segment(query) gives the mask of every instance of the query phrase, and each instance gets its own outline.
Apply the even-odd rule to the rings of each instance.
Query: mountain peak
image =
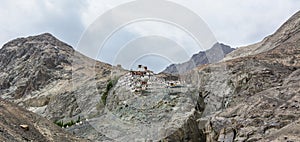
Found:
[[[72,48],[71,46],[57,39],[56,37],[49,33],[43,33],[35,36],[31,36],[19,38],[12,40],[5,44],[4,45],[3,47],[4,49],[10,47],[24,47],[22,46],[26,43],[27,44],[31,43],[30,44],[38,43],[39,44],[50,44],[54,46],[69,46],[67,47]]]
[[[198,53],[193,55],[189,61],[179,64],[172,64],[166,68],[163,72],[164,73],[174,74],[183,73],[193,69],[194,68],[198,66],[210,63],[214,63],[219,61],[223,59],[225,55],[233,51],[234,49],[227,45],[220,43],[217,42],[209,49],[205,51],[201,51]],[[216,53],[218,55],[213,55]]]
[[[57,78],[71,78],[70,70],[69,69],[71,66],[72,58],[74,51],[71,46],[68,45],[59,40],[49,33],[45,33],[35,36],[31,36],[24,38],[18,38],[7,43],[0,50],[0,70],[3,73],[0,80],[0,88],[4,90],[6,89],[10,91],[0,92],[0,94],[11,96],[18,98],[30,93],[48,84],[53,80]],[[18,86],[14,89],[11,90],[12,86]],[[17,85],[23,83],[23,85],[19,86]]]

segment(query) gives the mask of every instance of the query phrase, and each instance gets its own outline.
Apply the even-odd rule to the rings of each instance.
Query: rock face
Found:
[[[173,64],[169,66],[163,71],[161,72],[165,73],[174,74],[179,74],[184,73],[193,69],[197,67],[205,64],[214,63],[219,61],[223,59],[225,56],[226,55],[234,50],[234,49],[229,46],[225,45],[221,43],[216,43],[212,48],[206,51],[205,52],[201,51],[197,54],[194,54],[190,60],[186,62],[179,64]]]
[[[0,141],[6,142],[27,141],[42,141],[46,142],[54,141],[75,142],[73,141],[82,142],[87,141],[76,137],[66,132],[52,122],[33,113],[28,111],[2,99],[0,99]]]
[[[20,38],[12,41],[4,45],[0,52],[0,60],[1,82],[0,80],[1,88],[1,97],[6,98],[11,98],[18,99],[24,97],[32,92],[50,84],[52,80],[67,79],[71,79],[71,70],[65,69],[63,68],[71,65],[71,56],[74,51],[71,47],[59,41],[55,38],[49,34],[43,34],[43,35],[25,38]],[[46,97],[44,102],[44,103],[48,103]],[[34,105],[43,105],[43,103]]]
[[[46,33],[40,35],[24,38],[20,38],[9,42],[0,49],[0,97],[13,102],[52,121],[58,121],[70,122],[80,117],[84,120],[93,116],[99,113],[98,106],[102,106],[101,96],[105,90],[107,84],[111,77],[112,70],[112,66],[88,58],[77,52],[70,46],[60,41],[50,34]],[[104,135],[100,134],[95,137],[92,135],[100,133],[94,130],[93,133],[79,135],[86,137],[88,140],[91,136],[94,140],[103,139]],[[92,131],[92,128],[87,128]]]
[[[244,48],[240,48],[233,52],[224,60],[215,64],[199,67],[186,75],[190,78],[196,77],[200,80],[187,80],[199,88],[201,96],[204,98],[205,108],[201,119],[198,120],[199,124],[199,128],[203,128],[203,130],[206,135],[206,141],[300,141],[300,132],[298,127],[300,115],[299,101],[300,87],[299,81],[300,63],[300,28],[299,24],[300,18],[300,11],[289,20],[275,33],[267,38],[261,43],[251,46]],[[236,53],[241,53],[245,52],[247,53],[235,56]]]

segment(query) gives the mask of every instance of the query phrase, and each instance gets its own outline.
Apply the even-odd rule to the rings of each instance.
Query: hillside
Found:
[[[66,132],[62,129],[52,122],[38,115],[28,111],[2,99],[0,99],[0,141],[4,142],[29,141],[43,141],[45,142],[50,141],[79,142],[83,142],[87,140],[85,140],[78,138]]]
[[[68,118],[74,118],[79,115],[86,116],[92,111],[96,112],[95,105],[99,100],[100,96],[96,89],[92,90],[88,90],[87,88],[96,87],[96,83],[100,83],[104,86],[99,86],[98,91],[104,90],[107,80],[109,80],[111,66],[103,63],[97,62],[78,53],[70,46],[58,40],[50,34],[46,33],[41,35],[24,38],[20,38],[11,41],[4,45],[0,50],[0,87],[0,97],[14,102],[53,121]],[[101,74],[101,78],[95,79],[94,73]],[[81,96],[81,102],[75,100],[80,98],[76,96],[80,94],[86,94]],[[79,78],[83,81],[81,82],[73,81]],[[81,76],[77,75],[78,72]]]
[[[48,33],[24,38],[19,38],[11,41],[4,45],[0,50],[0,97],[15,103],[24,108],[40,115],[48,119],[53,122],[58,121],[70,122],[72,120],[77,120],[79,116],[83,120],[87,119],[99,113],[98,106],[102,104],[101,99],[102,91],[103,93],[110,78],[112,68],[110,65],[95,61],[77,52],[70,46],[64,43]]]

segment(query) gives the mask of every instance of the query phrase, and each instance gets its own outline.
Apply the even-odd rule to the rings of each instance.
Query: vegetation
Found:
[[[63,120],[59,121],[55,121],[54,123],[59,126],[62,127],[66,128],[68,126],[69,127],[75,124],[80,122],[81,120],[81,119],[79,115],[76,121],[72,120],[66,123],[63,122]]]
[[[78,116],[76,123],[79,123],[81,118],[82,117]]]
[[[65,126],[63,125],[63,121],[54,121],[55,124],[61,127]]]
[[[109,80],[107,85],[105,91],[101,97],[101,99],[104,105],[106,105],[107,95],[108,97],[109,92],[117,82],[119,80],[116,78]]]

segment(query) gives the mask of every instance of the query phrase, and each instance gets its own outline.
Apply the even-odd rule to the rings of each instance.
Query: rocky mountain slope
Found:
[[[167,67],[162,73],[177,74],[184,73],[193,69],[197,67],[205,64],[214,63],[219,61],[223,59],[225,56],[226,55],[234,50],[235,49],[221,43],[216,43],[212,48],[206,51],[201,51],[198,53],[193,55],[189,61],[183,63],[177,64],[173,64]]]
[[[87,140],[85,140],[78,138],[66,132],[52,122],[38,115],[28,111],[2,99],[0,99],[0,141],[5,142],[28,141],[41,141],[46,142],[50,141],[79,142],[83,142]]]
[[[112,68],[111,66],[88,58],[77,52],[70,46],[60,41],[50,34],[47,33],[39,35],[25,38],[20,38],[11,41],[4,45],[0,50],[0,97],[15,103],[52,121],[63,121],[66,123],[75,120],[79,117],[83,120],[87,119],[99,113],[97,106],[101,105],[101,96],[105,89],[111,74]],[[96,133],[94,129],[89,129]]]
[[[201,66],[187,74],[188,78],[197,78],[199,79],[187,80],[198,87],[205,103],[205,107],[202,118],[199,119],[199,127],[203,127],[203,130],[206,135],[206,141],[300,141],[299,125],[300,111],[299,104],[300,86],[299,82],[300,62],[300,11],[291,18],[275,33],[264,40],[262,45],[256,44],[247,48],[240,48],[228,55],[227,58],[219,63],[205,66]],[[234,56],[243,52],[240,56]],[[248,49],[251,50],[248,55]]]
[[[97,83],[103,85],[96,88],[100,91],[105,89],[105,85],[109,79],[111,66],[103,63],[97,62],[78,53],[70,46],[58,40],[50,34],[46,33],[41,35],[24,38],[20,38],[9,42],[0,49],[0,97],[12,101],[53,121],[68,118],[75,118],[80,115],[85,117],[93,111],[96,113],[95,106],[100,99],[100,93],[95,89],[87,89],[96,86]],[[95,73],[100,74],[101,78],[95,79]],[[83,81],[73,81],[79,78]],[[77,101],[78,98],[82,99],[81,101]],[[80,97],[80,94],[85,94]]]

